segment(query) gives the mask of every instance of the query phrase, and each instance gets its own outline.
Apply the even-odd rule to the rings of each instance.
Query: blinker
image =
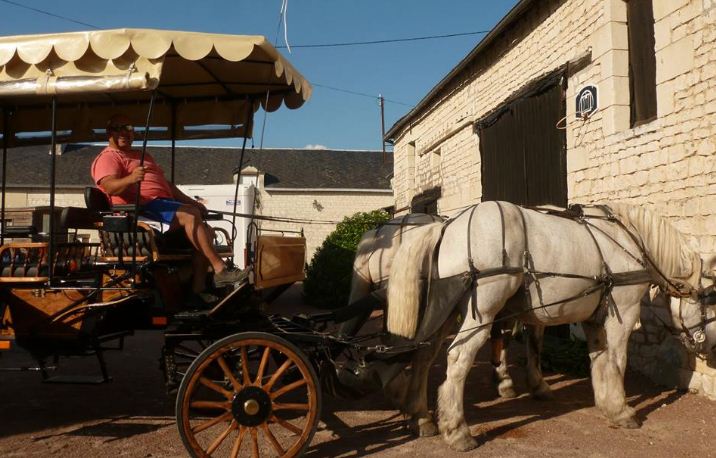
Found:
[[[699,298],[700,302],[704,305],[712,305],[716,304],[716,286],[709,286],[699,293]]]

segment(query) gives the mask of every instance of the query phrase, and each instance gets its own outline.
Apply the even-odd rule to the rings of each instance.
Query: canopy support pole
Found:
[[[50,285],[52,285],[53,277],[53,272],[55,249],[55,204],[56,182],[56,116],[57,100],[55,95],[52,98],[51,125],[51,143],[50,188],[50,204],[49,227],[49,242],[48,263],[48,280]]]
[[[141,181],[137,182],[135,203],[134,218],[132,224],[132,236],[131,238],[133,247],[132,248],[132,284],[134,284],[136,279],[137,236],[138,219],[140,211],[140,203]],[[145,158],[148,139],[150,131],[151,118],[157,91],[153,91],[151,96],[146,120],[139,167],[143,167]]]
[[[6,230],[5,212],[6,206],[6,182],[7,160],[7,150],[9,127],[8,125],[9,119],[7,108],[3,107],[3,138],[2,161],[2,191],[0,217],[0,224],[2,227],[0,234],[0,245],[4,244],[4,237]]]
[[[172,184],[175,184],[175,155],[176,133],[176,103],[173,99],[171,102],[171,123],[170,127],[171,143],[171,168],[170,175]]]
[[[253,116],[253,99],[247,99],[247,122],[244,130],[244,134],[239,162],[237,172],[238,175],[236,181],[233,205],[232,228],[232,237],[235,242],[238,233],[235,225],[236,219],[237,207],[239,187],[241,182],[241,172],[243,164],[246,146],[249,133],[252,132]],[[247,244],[249,243],[248,236],[247,238]],[[232,261],[236,264],[236,260]]]

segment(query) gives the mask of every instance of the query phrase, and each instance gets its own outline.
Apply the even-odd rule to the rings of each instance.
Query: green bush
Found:
[[[389,213],[381,210],[377,210],[368,213],[360,212],[345,218],[325,240],[315,253],[306,271],[306,278],[303,283],[304,293],[307,303],[316,307],[331,309],[347,305],[350,289],[353,262],[358,244],[362,235],[367,231],[375,228],[390,219]]]

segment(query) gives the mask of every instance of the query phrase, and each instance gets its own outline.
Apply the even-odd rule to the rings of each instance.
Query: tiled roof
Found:
[[[389,177],[393,169],[393,156],[388,152],[384,162],[381,151],[318,150],[314,149],[265,149],[261,151],[247,149],[244,160],[244,167],[253,166],[265,174],[265,187],[270,188],[390,189]],[[175,176],[177,184],[198,184],[207,185],[232,183],[232,172],[239,164],[240,148],[186,147],[176,147]],[[12,187],[49,187],[50,159],[48,146],[9,148],[7,160],[7,184]],[[57,157],[56,186],[77,187],[92,185],[89,169],[93,160],[103,147],[99,145],[88,145],[72,144],[66,146],[62,155]],[[155,147],[147,149],[160,164],[169,179],[170,163],[170,147]]]

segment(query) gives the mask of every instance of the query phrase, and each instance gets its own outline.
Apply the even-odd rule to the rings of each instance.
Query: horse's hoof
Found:
[[[531,395],[533,399],[543,401],[550,401],[555,399],[555,396],[549,385],[544,382],[539,386],[535,389],[533,389]]]
[[[478,447],[478,442],[471,436],[468,428],[464,427],[452,432],[452,434],[443,434],[444,439],[452,449],[462,452],[469,451]]]
[[[503,383],[498,386],[498,393],[501,398],[509,399],[517,397],[517,394],[513,386],[511,381],[507,384]]]
[[[532,398],[536,400],[543,401],[551,401],[555,399],[555,397],[554,393],[550,390],[540,390],[532,393]]]
[[[637,429],[641,427],[641,423],[636,417],[632,416],[628,416],[623,418],[614,420],[613,423],[616,426],[627,429]]]
[[[468,438],[462,438],[451,443],[448,444],[452,449],[461,452],[466,452],[474,449],[478,447],[478,442],[474,438],[470,437]]]
[[[417,432],[419,437],[430,437],[434,436],[438,434],[438,428],[432,420],[425,420],[422,424],[418,422]]]

